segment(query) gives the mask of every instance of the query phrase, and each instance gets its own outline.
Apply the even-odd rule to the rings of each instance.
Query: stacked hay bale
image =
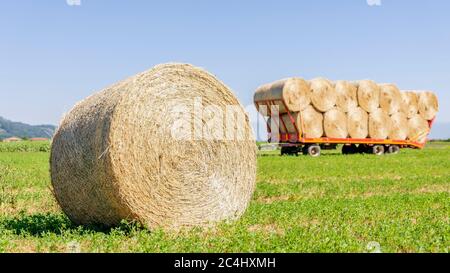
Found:
[[[378,84],[371,80],[363,80],[351,82],[341,80],[334,82],[324,78],[317,78],[307,81],[297,78],[293,78],[265,85],[257,89],[254,99],[256,105],[280,105],[281,120],[279,124],[281,133],[287,133],[291,134],[300,133],[303,137],[312,138],[326,137],[331,138],[351,138],[362,139],[366,138],[379,139],[409,140],[421,143],[425,141],[429,130],[428,121],[434,118],[438,110],[437,96],[430,92],[402,91],[394,84]],[[268,103],[267,100],[276,100],[276,103]],[[287,107],[278,99],[284,99]],[[296,123],[294,127],[291,119]],[[265,115],[270,116],[270,111]],[[289,82],[299,82],[294,84]]]

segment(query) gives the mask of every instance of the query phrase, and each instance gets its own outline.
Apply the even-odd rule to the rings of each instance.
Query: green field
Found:
[[[104,230],[98,228],[75,226],[62,213],[52,196],[48,165],[49,153],[46,144],[25,144],[35,147],[16,151],[0,143],[0,252],[63,252],[70,251],[93,252],[366,252],[374,250],[370,245],[379,244],[382,252],[449,252],[450,238],[450,143],[432,143],[423,150],[403,150],[400,154],[377,157],[372,155],[340,155],[337,151],[327,152],[318,158],[288,156],[281,157],[273,153],[259,155],[258,160],[257,188],[249,208],[239,221],[232,223],[223,223],[214,228],[187,230],[169,234],[158,229],[151,232],[129,223],[123,223],[120,227]]]

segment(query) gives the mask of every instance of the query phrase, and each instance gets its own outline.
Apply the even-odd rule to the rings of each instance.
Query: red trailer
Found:
[[[371,138],[358,139],[352,138],[330,138],[326,137],[316,138],[305,138],[297,128],[297,123],[289,111],[288,113],[289,119],[297,133],[289,133],[271,132],[271,126],[268,118],[266,119],[268,136],[268,141],[271,142],[277,135],[278,142],[281,147],[281,155],[290,154],[296,154],[301,153],[315,157],[320,155],[322,149],[336,149],[338,144],[343,144],[342,151],[343,154],[361,153],[372,153],[376,155],[381,155],[385,153],[397,154],[401,148],[415,148],[422,149],[426,143],[426,140],[422,143],[416,141],[410,140],[375,139]],[[263,105],[267,106],[268,112],[268,116],[272,116],[271,110],[271,106],[276,106],[282,104],[288,109],[285,102],[281,99],[276,100],[262,100],[254,102],[258,108]],[[288,132],[285,122],[279,113],[279,120],[278,128],[283,128]],[[428,136],[434,120],[428,121],[429,129],[426,133]],[[303,124],[300,124],[299,128],[303,128]],[[300,120],[302,121],[301,115]]]

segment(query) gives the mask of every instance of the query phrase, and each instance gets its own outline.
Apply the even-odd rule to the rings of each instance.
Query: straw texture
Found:
[[[357,94],[359,106],[369,113],[376,111],[379,107],[380,99],[380,89],[378,85],[373,81],[369,80],[362,80],[355,83],[358,89]]]
[[[418,114],[418,96],[416,92],[410,91],[403,91],[402,94],[402,104],[406,107],[403,110],[407,117],[407,118],[411,118],[417,114]]]
[[[402,101],[402,96],[400,91],[395,84],[380,84],[380,108],[385,112],[390,115],[391,115],[399,111]]]
[[[268,105],[261,101],[268,100],[283,99],[288,109],[281,103],[277,102],[278,109],[279,113],[286,113],[290,111],[299,111],[305,109],[309,105],[310,101],[310,88],[308,83],[304,80],[300,78],[288,78],[271,83],[263,85],[257,89],[254,95],[254,99],[255,105],[259,112],[259,108],[256,102],[260,102],[260,105]],[[269,116],[269,111],[267,111],[266,116]]]
[[[386,139],[390,133],[392,125],[391,124],[391,120],[388,114],[381,109],[380,108],[376,110],[369,114],[369,136],[370,138],[379,139]]]
[[[402,112],[398,112],[390,116],[391,120],[391,124],[392,126],[388,137],[389,139],[400,140],[404,140],[408,137],[409,131],[408,121],[406,116],[407,115]]]
[[[350,110],[355,108],[358,106],[357,97],[357,87],[346,81],[336,81],[335,85],[336,99],[336,107],[338,108],[345,113],[349,112]]]
[[[347,125],[347,117],[345,113],[339,109],[335,107],[324,114],[324,134],[326,137],[335,138],[347,138],[348,134]]]
[[[53,139],[50,164],[53,190],[59,204],[71,220],[77,224],[99,224],[110,226],[119,224],[122,219],[139,221],[150,228],[161,227],[165,229],[209,225],[217,221],[238,218],[247,207],[255,187],[256,165],[256,149],[248,119],[244,123],[246,139],[214,140],[189,138],[189,134],[196,124],[205,125],[206,120],[188,112],[184,129],[185,138],[172,136],[173,127],[186,112],[182,106],[192,109],[195,105],[193,98],[201,96],[203,107],[214,105],[221,107],[232,105],[243,108],[227,86],[205,71],[187,64],[165,64],[120,82],[78,103],[63,119]]]
[[[312,104],[317,110],[321,112],[325,112],[329,110],[335,106],[337,97],[333,83],[326,79],[322,78],[317,78],[309,81],[311,89],[311,100]]]
[[[347,114],[347,123],[349,136],[352,138],[361,138],[359,139],[366,138],[368,135],[368,115],[366,111],[359,107],[350,110]]]
[[[436,115],[438,111],[438,101],[437,97],[433,92],[427,91],[425,92],[420,92],[418,98],[418,104],[419,114],[426,120],[432,120]]]
[[[323,115],[319,112],[312,106],[310,105],[305,109],[301,111],[301,117],[303,120],[303,133],[304,137],[309,138],[318,138],[323,136]]]
[[[426,139],[429,129],[428,123],[421,115],[417,114],[408,120],[408,125],[409,129],[408,138],[409,140],[414,141],[421,143],[422,143],[427,140]]]

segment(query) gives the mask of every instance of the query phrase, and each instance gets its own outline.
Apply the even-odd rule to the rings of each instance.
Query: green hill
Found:
[[[0,116],[0,140],[10,137],[33,138],[37,137],[48,138],[52,137],[56,127],[52,125],[31,125],[19,122],[14,122],[6,119]]]

